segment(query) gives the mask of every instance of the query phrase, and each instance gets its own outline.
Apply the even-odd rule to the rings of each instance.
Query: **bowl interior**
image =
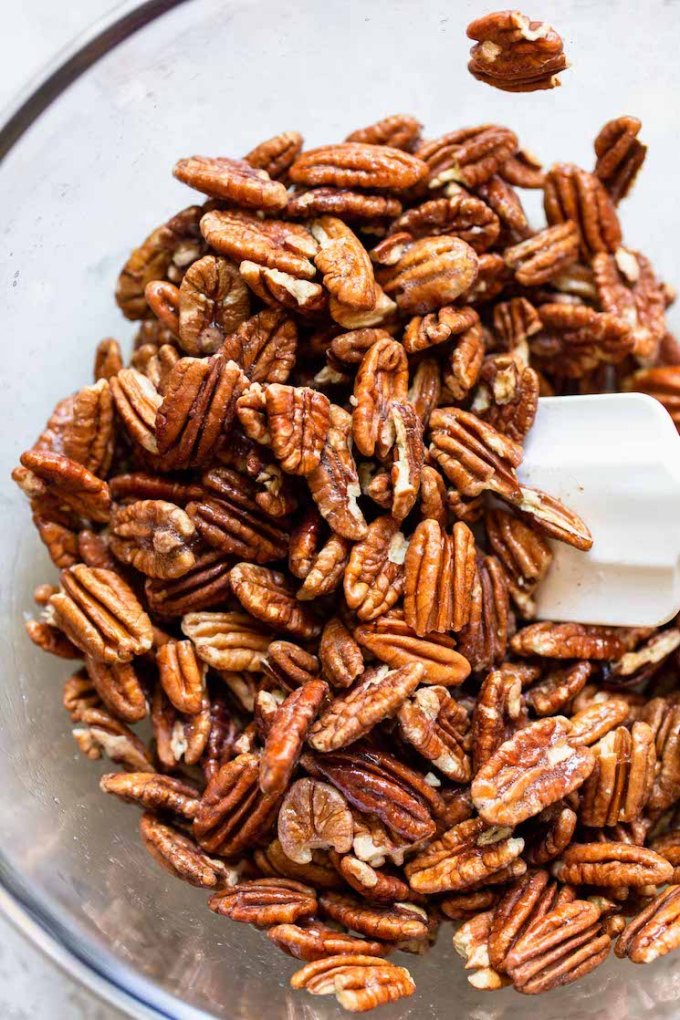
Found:
[[[127,254],[153,227],[193,200],[193,194],[171,178],[170,169],[177,157],[195,153],[240,155],[264,138],[285,129],[300,129],[309,145],[340,140],[351,130],[393,111],[418,115],[430,137],[456,127],[489,122],[507,123],[544,162],[565,161],[592,166],[592,140],[605,120],[625,112],[641,117],[650,153],[642,177],[621,211],[626,243],[649,254],[663,279],[673,282],[680,225],[680,203],[674,200],[680,121],[677,5],[655,0],[644,5],[579,1],[541,4],[540,16],[555,22],[573,65],[556,92],[514,96],[492,90],[468,76],[465,26],[480,9],[475,2],[384,0],[297,0],[293,5],[267,0],[193,0],[160,17],[100,58],[57,99],[15,145],[0,170],[5,209],[0,274],[4,309],[0,373],[5,418],[0,444],[3,538],[0,544],[0,654],[4,675],[0,690],[0,872],[9,891],[59,940],[96,970],[166,1016],[258,1017],[264,1020],[340,1016],[334,1002],[291,993],[286,983],[296,964],[275,951],[261,934],[211,915],[201,894],[161,872],[139,843],[135,810],[100,795],[96,781],[108,767],[79,758],[61,702],[61,686],[70,666],[40,654],[24,636],[23,621],[32,610],[31,590],[56,576],[31,527],[28,508],[7,477],[22,451],[33,442],[57,399],[90,381],[94,345],[107,334],[128,342],[135,328],[118,313],[112,297],[117,271]],[[609,963],[581,983],[540,1000],[545,1019],[590,1016],[624,1019],[647,1011],[673,1016],[680,983],[679,966],[670,956],[648,969]],[[520,1018],[533,1004],[508,990],[487,997],[468,986],[444,929],[437,949],[422,958],[402,957],[419,984],[414,998],[381,1010],[383,1019],[427,1015]]]

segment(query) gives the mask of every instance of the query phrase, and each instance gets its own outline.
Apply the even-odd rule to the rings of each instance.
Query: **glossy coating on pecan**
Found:
[[[309,864],[312,860],[314,850],[332,849],[339,853],[345,853],[351,848],[353,835],[353,821],[345,798],[335,787],[314,779],[304,778],[298,780],[290,787],[279,812],[278,835],[282,849],[288,858],[298,864]]]
[[[629,629],[571,623],[554,623],[545,621],[524,627],[511,640],[511,649],[519,655],[540,655],[550,658],[576,658],[597,660],[619,658],[628,648],[631,635]]]
[[[195,556],[192,548],[196,534],[195,526],[185,511],[171,503],[160,500],[143,500],[121,507],[114,508],[111,516],[109,546],[116,558],[151,578],[170,579],[180,577],[195,565]]]
[[[315,750],[325,752],[334,751],[347,746],[366,734],[379,722],[392,717],[421,681],[425,669],[418,663],[411,663],[391,672],[388,666],[370,667],[364,672],[347,692],[337,696],[312,726],[309,733],[308,742]]]
[[[520,498],[513,497],[511,501],[516,510],[527,522],[551,537],[564,542],[582,551],[588,551],[592,546],[593,539],[589,529],[583,520],[572,510],[553,497],[541,490],[520,485]]]
[[[382,1004],[388,1003],[412,995],[415,990],[415,985],[408,971],[404,968],[372,956],[355,954],[331,956],[309,963],[291,977],[291,986],[296,989],[304,989],[314,995],[334,994],[340,1006],[351,1012],[364,1012]]]
[[[360,452],[366,456],[372,456],[376,453],[381,459],[386,456],[397,438],[391,412],[392,402],[406,402],[408,394],[408,366],[403,346],[387,336],[378,339],[365,354],[358,369],[354,385],[354,409],[352,417],[353,438]]]
[[[640,886],[662,884],[670,880],[673,873],[673,867],[667,860],[648,848],[614,842],[597,842],[593,843],[572,843],[565,851],[561,859],[554,866],[554,873],[561,881],[576,884],[607,886],[621,886],[625,885]]]
[[[578,661],[563,668],[550,670],[547,675],[527,691],[525,697],[527,703],[536,715],[541,716],[553,715],[562,711],[584,687],[593,670],[592,665],[586,661]]]
[[[552,561],[552,553],[546,540],[516,517],[506,511],[494,508],[484,516],[489,544],[501,565],[505,574],[510,594],[515,604],[524,617],[529,618],[535,615],[535,607],[532,596],[536,587],[547,573]]]
[[[209,196],[227,200],[248,208],[267,210],[279,210],[285,206],[287,197],[285,187],[281,184],[270,180],[268,173],[244,161],[222,157],[193,156],[178,161],[173,169],[173,175],[182,182]]]
[[[202,851],[196,843],[184,832],[159,820],[154,814],[147,812],[140,819],[140,832],[143,844],[155,861],[172,875],[194,886],[213,890],[229,883],[232,876],[232,870],[223,861],[212,858]]]
[[[400,530],[400,523],[390,516],[376,518],[368,527],[366,537],[353,546],[344,576],[344,593],[347,604],[362,621],[374,620],[392,607],[403,593],[404,571],[403,566],[408,543]]]
[[[656,897],[636,916],[631,920],[615,945],[615,952],[618,957],[627,957],[635,963],[649,963],[680,946],[680,885],[670,885]]]
[[[445,687],[434,685],[421,688],[405,701],[397,715],[402,737],[437,769],[454,782],[465,783],[471,780],[471,766],[468,754],[469,738],[469,719],[465,708],[452,698]]]
[[[387,905],[365,903],[350,895],[329,892],[322,894],[319,901],[322,912],[333,920],[356,932],[369,937],[391,942],[426,938],[428,934],[428,918],[426,912],[420,907],[412,903],[398,903]]]
[[[406,114],[394,114],[385,117],[363,128],[357,129],[346,137],[345,142],[354,142],[367,143],[373,145],[384,145],[411,152],[420,136],[422,125],[414,116]]]
[[[484,125],[477,127],[465,128],[448,133],[432,141],[426,142],[415,152],[428,166],[428,183],[430,188],[437,188],[452,181],[474,188],[488,180],[518,149],[518,139],[509,129],[494,125]]]
[[[327,779],[342,792],[348,802],[364,814],[376,815],[392,833],[412,843],[431,837],[436,830],[431,811],[444,809],[441,798],[424,780],[422,775],[386,753],[362,746],[315,756],[303,756],[303,766],[309,774]]]
[[[402,610],[393,609],[369,623],[360,624],[354,631],[354,635],[359,644],[382,661],[395,668],[411,663],[420,663],[424,668],[422,682],[448,686],[455,686],[462,683],[470,673],[470,664],[455,648],[455,641],[448,635],[430,633],[422,638],[405,622]]]
[[[352,141],[334,145],[329,145],[304,152],[297,159],[290,169],[290,177],[294,182],[310,185],[329,185],[341,188],[361,187],[400,190],[410,188],[425,176],[426,168],[419,158],[391,146]]]
[[[502,662],[507,651],[508,635],[511,621],[507,583],[497,559],[493,556],[486,556],[479,559],[471,593],[469,622],[460,630],[458,637],[459,652],[467,658],[473,671],[482,671]]]
[[[283,470],[295,475],[307,475],[318,466],[330,424],[330,402],[324,394],[306,387],[295,387],[272,383],[263,388],[257,383],[253,383],[237,401],[236,410],[242,426],[249,437],[270,447]]]
[[[145,375],[133,368],[125,368],[109,381],[116,409],[124,427],[132,440],[149,453],[156,454],[158,450],[155,434],[156,415],[162,403],[162,397],[152,382]]]
[[[523,719],[522,688],[520,677],[502,669],[494,669],[489,672],[482,682],[472,716],[471,737],[473,768],[475,774],[515,732]]]
[[[189,263],[200,256],[202,246],[198,226],[202,211],[200,206],[192,206],[182,211],[148,235],[141,245],[133,250],[119,274],[115,294],[116,302],[125,316],[134,320],[145,319],[150,313],[144,295],[146,285],[153,280],[163,280],[172,269]]]
[[[168,770],[175,769],[181,761],[189,766],[198,764],[206,749],[211,727],[210,700],[208,691],[204,688],[199,711],[191,715],[178,712],[170,701],[162,687],[159,685],[155,688],[151,703],[151,720],[157,758],[163,767]]]
[[[268,647],[266,660],[263,664],[263,672],[278,686],[287,691],[291,691],[318,677],[320,665],[317,656],[310,653],[301,647],[289,641],[277,640],[271,642]]]
[[[474,536],[465,523],[456,522],[449,537],[436,521],[427,519],[419,523],[410,540],[405,560],[404,617],[406,623],[421,637],[431,634],[459,630],[469,621],[472,593],[476,571]]]
[[[102,791],[113,795],[129,803],[138,804],[146,810],[162,814],[166,812],[189,821],[193,820],[198,809],[200,797],[196,789],[181,780],[168,776],[145,772],[136,773],[120,772],[104,774],[101,778],[99,784]]]
[[[20,456],[21,465],[30,473],[30,479],[18,474],[18,469],[13,475],[14,479],[32,500],[44,496],[53,496],[59,501],[77,513],[93,521],[106,522],[110,515],[111,499],[107,483],[96,476],[81,464],[63,455],[38,449],[27,451]]]
[[[321,215],[337,216],[350,221],[371,221],[388,217],[398,216],[402,211],[402,203],[395,198],[387,195],[366,193],[345,188],[319,187],[293,193],[289,198],[285,213],[294,219],[300,218],[305,219]]]
[[[280,309],[265,309],[246,321],[233,333],[226,337],[221,350],[225,357],[236,362],[252,382],[286,382],[295,361],[298,334],[295,322]]]
[[[481,325],[477,322],[459,336],[453,349],[444,364],[442,377],[444,402],[465,400],[468,394],[478,380],[484,363],[484,355],[485,347]]]
[[[446,198],[432,199],[408,210],[395,220],[391,228],[391,232],[405,231],[415,238],[445,234],[452,234],[467,242],[478,254],[492,246],[498,237],[500,230],[500,226],[497,216],[485,202],[459,187],[455,192]]]
[[[586,747],[574,747],[568,742],[569,724],[564,717],[557,716],[530,723],[498,748],[476,774],[472,784],[472,800],[481,816],[490,824],[514,825],[534,815],[582,785],[595,767],[594,754]]]
[[[544,208],[549,225],[561,224],[572,221],[578,229],[581,253],[586,261],[599,252],[614,252],[621,243],[622,234],[615,208],[604,187],[596,176],[571,164],[557,164],[546,174],[544,189]]]
[[[444,343],[459,335],[464,334],[479,323],[479,317],[476,311],[470,307],[446,306],[423,316],[416,316],[410,320],[406,328],[403,339],[403,345],[408,353],[415,353],[432,346]]]
[[[342,688],[349,687],[356,678],[363,672],[364,662],[361,649],[349,630],[339,617],[332,617],[325,625],[320,639],[319,652],[323,676],[334,688]]]
[[[595,768],[582,788],[582,798],[579,814],[583,823],[592,827],[613,826],[620,822],[633,822],[640,816],[651,794],[656,765],[656,753],[652,729],[645,722],[635,721],[630,730],[622,726],[610,731],[592,748],[596,758]]]
[[[61,573],[61,592],[51,596],[49,603],[57,624],[74,644],[93,658],[107,663],[126,662],[150,649],[153,639],[151,623],[131,588],[114,571],[77,564]]]
[[[647,147],[636,138],[643,124],[636,118],[631,116],[622,116],[607,122],[602,128],[595,139],[594,144],[596,159],[594,173],[601,180],[615,204],[628,194],[646,157]]]
[[[365,249],[353,231],[340,219],[330,216],[323,216],[310,222],[310,231],[320,246],[314,262],[323,278],[323,285],[333,297],[344,305],[356,309],[373,309],[376,301],[375,281],[372,264]]]
[[[599,966],[609,953],[611,942],[609,935],[601,933],[599,923],[600,911],[596,905],[584,900],[573,900],[533,921],[516,941],[506,959],[506,967],[516,989],[526,994],[537,994],[573,982]]]
[[[237,263],[248,260],[271,269],[275,269],[302,280],[311,280],[316,272],[311,260],[318,250],[318,245],[306,227],[280,220],[262,219],[246,212],[215,210],[205,213],[201,220],[201,230],[208,243],[218,252],[231,258]]]
[[[377,278],[385,293],[396,301],[398,307],[404,314],[421,315],[445,306],[467,292],[476,280],[478,271],[478,259],[473,248],[458,236],[426,236],[403,245],[403,252],[397,261],[381,269]]]
[[[274,944],[288,955],[304,961],[322,960],[337,955],[359,954],[382,957],[388,954],[390,947],[377,941],[362,939],[336,930],[316,921],[307,921],[304,925],[284,924],[276,925],[268,929],[267,936]]]
[[[195,714],[201,710],[204,695],[206,667],[198,658],[192,642],[188,640],[182,641],[170,640],[157,650],[156,659],[159,672],[159,679],[167,696],[177,711],[189,715]]]
[[[315,892],[311,887],[289,879],[279,878],[260,878],[241,882],[212,896],[208,902],[210,909],[222,916],[228,917],[233,920],[265,928],[274,925],[294,922],[301,918],[308,917],[316,913],[317,903]]]
[[[113,403],[109,383],[104,378],[82,390],[58,403],[33,449],[60,454],[83,466],[94,475],[105,476],[108,472],[112,461],[114,436]]]
[[[514,246],[505,250],[504,257],[508,266],[514,271],[517,282],[525,286],[539,286],[552,279],[577,260],[579,252],[579,234],[576,226],[571,220],[545,229]]]
[[[89,679],[104,705],[114,716],[127,723],[138,722],[148,714],[148,707],[145,690],[132,663],[114,663],[108,664],[86,656],[85,663]]]
[[[348,539],[360,540],[366,537],[367,525],[357,501],[361,491],[356,466],[351,449],[352,417],[336,404],[331,404],[328,430],[318,466],[307,475],[306,479],[312,496],[321,514],[335,532]]]
[[[523,92],[551,89],[562,84],[556,76],[568,67],[561,37],[547,22],[532,21],[518,10],[489,13],[471,22],[466,29],[468,37],[476,41],[470,52],[471,58],[467,68],[475,78],[504,91]]]
[[[200,845],[210,853],[215,853],[227,857],[234,857],[267,832],[275,820],[280,802],[280,797],[262,794],[258,786],[259,760],[255,754],[244,753],[222,766],[209,783],[202,795],[200,805],[193,824],[193,832]]]
[[[235,596],[249,614],[276,630],[284,631],[297,637],[309,639],[320,634],[321,625],[315,613],[297,601],[293,589],[283,573],[249,563],[239,563],[230,572],[230,583]]]
[[[260,762],[259,784],[262,791],[267,794],[277,793],[281,794],[285,791],[302,749],[303,744],[315,717],[328,693],[328,685],[320,679],[312,679],[289,694],[277,711],[266,739]]]
[[[224,602],[230,589],[228,576],[231,562],[224,554],[216,550],[204,549],[196,552],[194,566],[180,578],[169,580],[148,579],[145,583],[145,594],[151,610],[156,616],[169,618],[186,614],[215,606]]]
[[[520,497],[520,490],[515,471],[522,458],[522,451],[519,445],[470,413],[453,407],[435,409],[430,418],[431,454],[446,476],[463,496],[475,497],[487,489],[507,499]]]
[[[245,612],[210,612],[200,611],[187,613],[182,620],[182,631],[193,643],[199,657],[211,667],[221,670],[260,672],[271,638],[271,633]]]
[[[485,880],[519,857],[524,846],[522,838],[513,837],[511,828],[501,826],[490,826],[477,817],[457,824],[407,862],[404,869],[412,890],[422,893],[438,893],[463,889]]]

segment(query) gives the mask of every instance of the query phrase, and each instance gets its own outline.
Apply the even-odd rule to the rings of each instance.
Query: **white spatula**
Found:
[[[521,483],[542,489],[561,500],[583,518],[593,535],[593,548],[586,554],[560,542],[553,542],[554,562],[537,592],[538,619],[617,625],[655,626],[670,620],[680,609],[680,438],[667,411],[654,399],[645,395],[632,393],[539,399],[537,418],[525,442],[525,457],[518,471]]]

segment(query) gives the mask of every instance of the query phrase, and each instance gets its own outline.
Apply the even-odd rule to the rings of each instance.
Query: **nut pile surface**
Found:
[[[594,171],[563,163],[544,171],[507,127],[484,124],[425,141],[414,117],[397,115],[352,133],[345,142],[304,151],[301,135],[291,131],[265,141],[241,159],[195,157],[179,160],[174,175],[204,196],[150,233],[124,265],[117,284],[117,304],[140,327],[128,365],[111,338],[97,346],[94,383],[61,401],[14,473],[61,580],[35,591],[43,616],[26,625],[30,638],[47,652],[83,663],[65,684],[64,701],[84,756],[111,758],[118,770],[102,776],[102,790],[142,808],[141,837],[150,854],[173,875],[209,892],[213,912],[252,925],[302,965],[290,983],[358,1012],[413,993],[414,983],[397,950],[424,952],[447,921],[474,987],[536,993],[579,979],[614,952],[637,963],[652,961],[680,944],[680,700],[677,688],[680,631],[534,622],[536,588],[551,566],[551,538],[589,549],[588,526],[549,494],[521,486],[516,473],[539,396],[631,388],[653,393],[680,417],[680,358],[663,316],[671,296],[644,255],[623,246],[617,210],[645,157],[637,120],[626,116],[606,124],[595,141]],[[530,227],[519,196],[521,188],[543,189],[546,226]],[[154,740],[144,744],[133,728],[149,716]]]

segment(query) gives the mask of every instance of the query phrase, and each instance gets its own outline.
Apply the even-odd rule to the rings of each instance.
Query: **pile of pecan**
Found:
[[[415,118],[398,114],[354,133],[343,143],[304,151],[301,135],[284,132],[239,159],[192,157],[177,163],[175,176],[207,197],[154,230],[128,258],[115,293],[124,315],[140,324],[128,365],[115,339],[98,344],[94,383],[61,401],[15,473],[61,582],[35,591],[43,615],[26,626],[41,649],[82,663],[65,684],[64,701],[83,755],[110,758],[120,770],[101,777],[102,790],[142,807],[141,835],[150,853],[172,874],[209,892],[212,911],[261,928],[271,943],[304,963],[290,982],[357,1012],[413,993],[413,979],[391,951],[425,952],[446,920],[455,921],[454,944],[477,988],[539,993],[582,977],[614,952],[642,964],[680,944],[680,710],[677,682],[680,631],[534,622],[536,588],[551,566],[551,538],[585,549],[592,543],[586,524],[547,493],[521,486],[516,473],[539,396],[633,388],[652,392],[678,410],[678,348],[664,325],[670,295],[645,256],[623,246],[617,210],[645,156],[637,121],[627,116],[605,125],[595,143],[595,171],[561,163],[545,172],[505,126],[485,125],[423,141]],[[543,189],[547,226],[530,227],[518,191]],[[149,717],[154,739],[146,744],[133,728]]]

